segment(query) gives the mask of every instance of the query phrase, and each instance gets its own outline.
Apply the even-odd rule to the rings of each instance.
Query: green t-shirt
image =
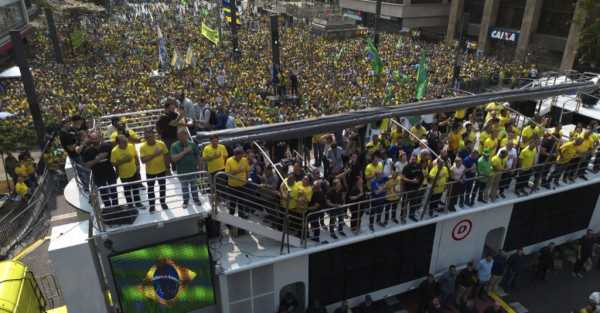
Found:
[[[486,181],[487,179],[490,175],[492,171],[492,167],[489,158],[487,160],[485,157],[481,156],[478,160],[477,165],[478,176],[483,176],[478,179],[481,181]]]
[[[197,145],[191,141],[186,144],[193,151],[187,154],[182,158],[179,161],[175,162],[176,169],[178,174],[185,173],[194,172],[198,170],[197,165],[199,154],[199,149]],[[177,141],[170,146],[170,152],[172,156],[182,152],[185,147],[182,146],[181,142]]]

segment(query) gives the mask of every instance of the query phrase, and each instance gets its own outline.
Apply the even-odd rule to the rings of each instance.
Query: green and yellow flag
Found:
[[[426,51],[423,49],[421,53],[419,65],[417,73],[416,99],[421,100],[425,96],[428,83],[428,66],[426,56]]]
[[[201,34],[205,37],[210,41],[216,45],[219,43],[219,38],[218,31],[210,28],[204,23],[202,23],[201,28]]]

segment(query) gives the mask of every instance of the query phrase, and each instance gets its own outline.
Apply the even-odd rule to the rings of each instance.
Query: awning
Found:
[[[0,73],[0,79],[4,79],[19,78],[21,77],[21,75],[19,67],[15,66],[12,67],[7,69]]]

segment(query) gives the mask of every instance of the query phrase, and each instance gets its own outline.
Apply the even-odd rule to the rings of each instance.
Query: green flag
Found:
[[[418,69],[417,74],[416,100],[421,100],[425,96],[428,83],[428,68],[426,56],[426,51],[422,50]]]
[[[335,55],[335,60],[334,58],[335,63],[339,62],[339,61],[343,55],[345,51],[345,47],[342,47],[339,52]]]
[[[376,74],[377,75],[381,74],[381,73],[383,69],[383,63],[380,57],[377,49],[371,40],[372,39],[367,39],[367,56],[371,63],[373,70]]]
[[[387,104],[392,100],[393,96],[393,85],[389,80],[386,84],[385,91],[385,96],[383,100],[384,104]]]
[[[210,41],[214,43],[215,45],[219,43],[219,38],[218,31],[210,28],[204,23],[202,23],[201,26],[201,34],[205,37]]]

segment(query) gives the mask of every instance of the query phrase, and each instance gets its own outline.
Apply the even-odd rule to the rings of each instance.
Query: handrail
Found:
[[[561,171],[558,175],[569,174],[577,175],[578,171],[590,164],[582,164],[586,160],[593,162],[590,157],[596,153],[593,151],[589,153],[578,157],[580,161],[574,166],[568,164],[559,164],[555,161],[537,164],[527,169],[519,168],[513,169],[509,169],[502,171],[493,173],[489,176],[477,176],[467,179],[474,184],[479,180],[484,179],[488,180],[494,175],[498,175],[502,176],[508,174],[510,178],[509,183],[514,179],[516,181],[520,174],[524,173],[529,178],[527,182],[534,177],[534,187],[538,188],[540,183],[542,183],[542,179],[537,177],[539,171],[545,171],[547,180],[551,182],[554,178],[555,172],[549,170],[554,166],[562,166]],[[315,216],[321,216],[325,214],[330,216],[335,215],[335,212],[353,207],[380,201],[385,200],[385,196],[378,198],[370,198],[366,200],[362,200],[357,202],[347,203],[341,206],[314,211],[309,208],[304,216],[303,225],[303,230],[310,224],[310,217]],[[396,194],[401,199],[412,193],[421,192],[425,193],[432,188],[431,183],[428,183],[416,191],[413,190]],[[424,212],[421,216],[421,220],[424,218],[426,209],[430,204],[430,198],[423,193],[420,208]],[[448,198],[452,193],[452,188],[458,182],[450,181],[445,184],[445,186],[443,194]],[[485,195],[491,194],[498,190],[486,190]],[[474,197],[477,196],[474,189],[468,192]],[[451,199],[447,199],[445,210],[447,212],[449,203]],[[506,189],[510,189],[510,185],[505,185]],[[501,188],[499,184],[496,188]],[[572,168],[568,170],[569,165]]]

